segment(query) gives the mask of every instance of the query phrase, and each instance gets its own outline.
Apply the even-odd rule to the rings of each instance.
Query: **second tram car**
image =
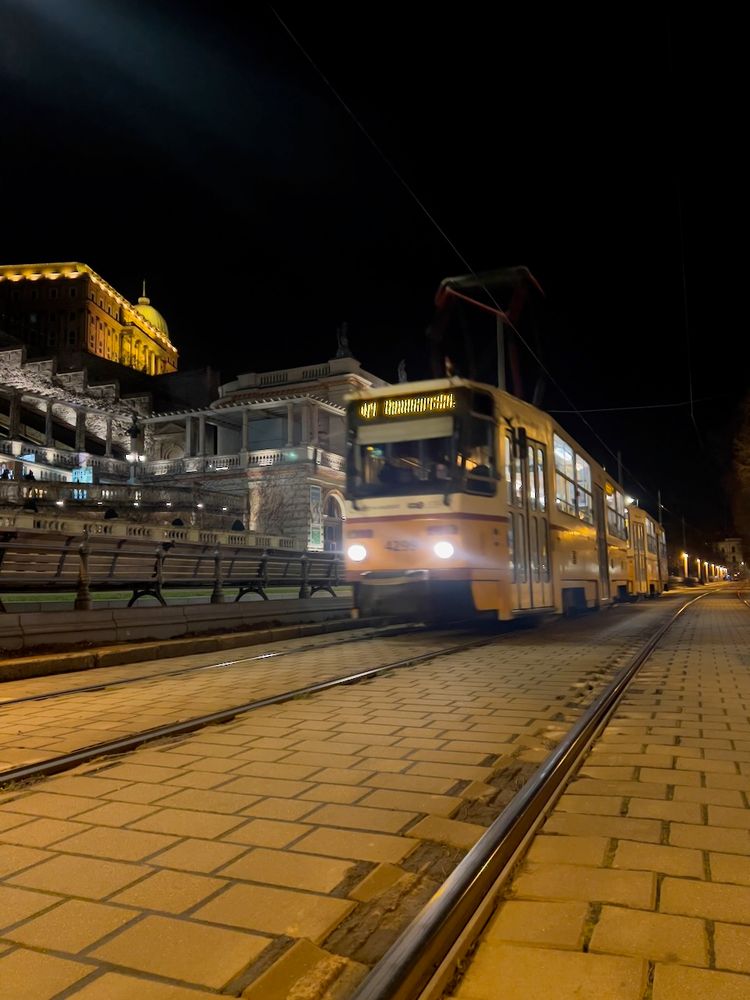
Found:
[[[504,620],[536,612],[564,612],[601,606],[628,595],[660,593],[666,576],[664,539],[661,527],[642,508],[628,508],[622,487],[548,414],[508,393],[480,383],[452,378],[388,386],[355,393],[348,401],[347,511],[344,546],[348,579],[354,586],[354,604],[361,614],[389,614],[457,618],[481,613]]]

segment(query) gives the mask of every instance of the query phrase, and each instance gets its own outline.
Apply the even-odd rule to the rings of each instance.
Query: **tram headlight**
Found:
[[[433,550],[438,557],[442,559],[447,559],[454,555],[454,546],[449,542],[444,540],[436,543]]]
[[[360,544],[354,544],[349,546],[347,553],[348,557],[354,562],[361,562],[366,558],[367,552],[366,548]]]

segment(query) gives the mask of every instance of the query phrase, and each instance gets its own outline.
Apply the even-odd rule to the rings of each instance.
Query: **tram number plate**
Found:
[[[415,550],[417,547],[417,543],[412,540],[400,539],[394,540],[392,539],[385,542],[385,549],[393,551],[406,551]]]

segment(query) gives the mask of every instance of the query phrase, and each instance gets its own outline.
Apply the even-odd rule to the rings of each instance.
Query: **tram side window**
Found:
[[[545,465],[545,458],[543,449],[537,446],[536,451],[537,485],[538,503],[538,509],[542,512],[546,511]]]
[[[592,486],[590,465],[580,456],[576,454],[571,446],[558,436],[554,435],[553,442],[555,461],[556,504],[559,509],[588,523],[593,523]]]
[[[657,554],[657,546],[655,526],[652,521],[648,520],[646,522],[646,546],[648,551],[653,554]]]
[[[612,493],[606,492],[607,514],[607,519],[608,529],[611,534],[623,540],[627,540],[627,524],[625,503],[623,493],[613,488]]]
[[[505,438],[505,477],[507,488],[507,497],[509,505],[518,506],[523,506],[523,474],[521,458],[515,451],[512,434],[507,434]]]
[[[466,491],[484,494],[494,494],[496,490],[496,481],[494,447],[495,426],[493,420],[473,415],[469,420],[466,435],[464,465],[466,473]]]

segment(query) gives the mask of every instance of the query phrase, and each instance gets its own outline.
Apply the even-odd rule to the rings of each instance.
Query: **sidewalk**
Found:
[[[605,732],[544,825],[450,997],[459,1000],[591,1000],[750,1000],[750,610],[730,593],[707,596],[678,621],[635,680]]]

